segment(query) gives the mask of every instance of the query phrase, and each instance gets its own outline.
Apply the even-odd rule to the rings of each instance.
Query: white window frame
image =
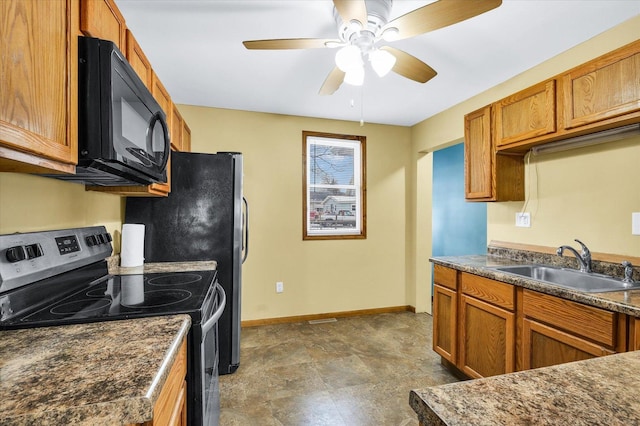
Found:
[[[352,239],[366,239],[366,138],[362,136],[343,135],[303,131],[303,240]],[[317,220],[313,226],[310,211],[311,211],[311,190],[319,188],[352,189],[355,195],[355,212],[350,204],[349,210],[355,214],[355,227],[344,226],[333,228],[317,228]],[[310,182],[311,158],[311,149],[312,145],[318,145],[353,148],[354,152],[354,171],[353,184],[319,184]]]

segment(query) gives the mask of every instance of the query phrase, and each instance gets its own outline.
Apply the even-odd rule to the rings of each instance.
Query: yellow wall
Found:
[[[33,175],[12,173],[0,173],[0,234],[5,234],[17,232],[27,232],[99,225],[105,225],[115,238],[114,243],[117,252],[119,247],[122,211],[121,206],[121,198],[115,195],[86,191],[83,185]]]
[[[408,190],[412,181],[410,130],[405,127],[364,124],[363,128],[356,123],[180,105],[180,111],[192,130],[192,150],[199,152],[238,151],[244,154],[244,193],[250,204],[250,254],[243,268],[243,287],[242,320],[248,320],[407,305],[405,282],[408,258],[405,240],[409,233],[407,216]],[[303,130],[367,136],[367,239],[361,240],[302,241],[302,134]],[[275,294],[275,281],[284,281],[284,293]]]
[[[532,228],[515,228],[515,214],[523,208],[524,202],[488,203],[488,241],[499,240],[553,246],[572,243],[574,238],[582,239],[594,251],[639,256],[640,252],[640,237],[631,235],[631,213],[640,211],[640,166],[640,138],[531,159],[531,165],[526,167],[527,185],[529,200],[526,209],[532,213]],[[413,154],[422,153],[430,157],[432,152],[462,141],[464,133],[463,116],[470,112],[640,38],[640,15],[616,27],[589,40],[491,89],[415,125],[412,129]],[[417,174],[429,177],[429,181],[417,180],[415,192],[418,218],[430,217],[431,203],[423,198],[431,197],[430,162],[416,162]],[[423,228],[417,228],[418,247],[424,248],[416,255],[419,262],[431,256],[431,235]],[[426,285],[430,291],[431,274],[430,269],[425,277],[416,281],[418,289]],[[408,302],[419,306],[423,303],[418,300]]]

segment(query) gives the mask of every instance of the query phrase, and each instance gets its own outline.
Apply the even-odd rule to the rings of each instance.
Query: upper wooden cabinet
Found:
[[[495,121],[496,143],[497,147],[556,132],[556,101],[555,80],[550,80],[539,84],[517,93],[500,101],[495,104]]]
[[[635,123],[640,123],[640,40],[621,48],[572,69],[547,81],[540,83],[501,100],[492,105],[495,111],[495,128],[496,148],[499,152],[522,154],[535,146]]]
[[[182,139],[183,123],[183,119],[176,105],[172,103],[171,106],[170,131],[171,135],[171,144],[173,150],[182,151]]]
[[[2,21],[0,28],[0,75],[0,155],[0,171],[11,172],[44,173],[59,172],[74,173],[77,160],[77,69],[78,1],[31,1],[11,0],[0,2],[0,14]]]
[[[185,152],[191,152],[191,131],[185,120],[183,120],[182,141],[182,151]]]
[[[126,29],[126,58],[132,67],[148,89],[151,91],[153,79],[153,72],[149,61],[130,30]]]
[[[524,199],[524,163],[520,155],[501,155],[496,152],[492,128],[492,106],[487,106],[465,116],[465,198],[469,201],[516,201]]]
[[[560,77],[563,95],[563,116],[565,129],[572,129],[634,113],[635,118],[640,112],[640,40],[573,69]]]
[[[152,71],[152,85],[151,92],[154,97],[162,109],[165,113],[167,122],[170,128],[171,117],[172,111],[172,104],[170,96],[168,92],[156,74]],[[169,132],[171,135],[171,130],[169,127]]]
[[[126,26],[124,18],[113,0],[81,0],[80,13],[80,29],[84,34],[88,36],[113,41],[117,46],[121,52],[125,53],[126,39]]]

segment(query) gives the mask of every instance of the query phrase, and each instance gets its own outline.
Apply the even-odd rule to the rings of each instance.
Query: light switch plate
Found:
[[[531,222],[530,213],[528,212],[520,212],[516,213],[516,218],[515,223],[516,227],[529,227],[531,226]]]
[[[632,235],[640,235],[640,212],[635,212],[633,213],[632,214]]]

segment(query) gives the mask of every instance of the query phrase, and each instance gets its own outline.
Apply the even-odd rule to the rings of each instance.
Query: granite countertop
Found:
[[[423,425],[484,425],[623,425],[640,424],[640,406],[638,399],[640,384],[636,374],[640,369],[640,351],[635,351],[537,369],[411,391],[409,402]]]
[[[154,406],[183,340],[187,335],[192,321],[187,314],[126,320],[4,331],[0,331],[0,425],[31,425],[35,424],[66,425],[111,425],[146,422],[152,419]]]
[[[491,268],[498,266],[506,266],[527,263],[550,263],[549,258],[544,259],[530,258],[511,258],[488,254],[487,255],[448,256],[434,257],[430,259],[433,263],[492,279],[512,284],[518,286],[597,307],[633,316],[640,317],[640,289],[600,293],[587,293],[562,287],[515,275],[502,272]],[[561,263],[566,262],[559,258],[557,266],[565,266]],[[575,259],[570,260],[575,263]]]
[[[209,261],[174,262],[143,263],[144,265],[136,267],[119,267],[120,259],[118,254],[107,259],[109,275],[131,275],[147,273],[189,272],[194,271],[215,270],[217,267],[217,262],[213,260]]]

